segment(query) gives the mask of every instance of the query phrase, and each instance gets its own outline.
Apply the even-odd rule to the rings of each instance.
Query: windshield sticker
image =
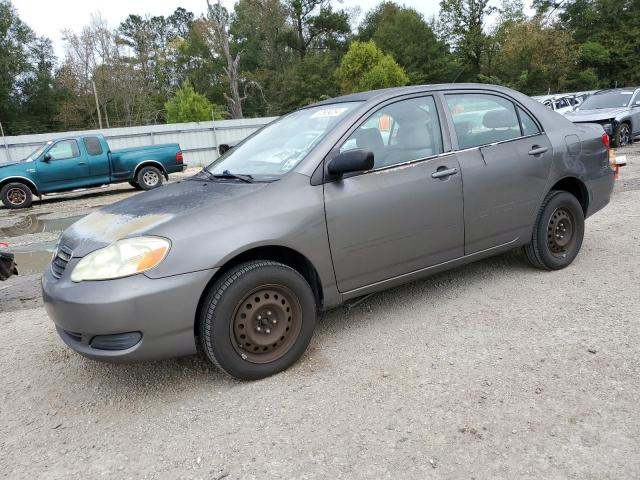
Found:
[[[338,108],[330,108],[322,109],[312,114],[310,118],[314,119],[321,118],[325,118],[336,117],[340,115],[349,109],[346,107],[340,107]]]

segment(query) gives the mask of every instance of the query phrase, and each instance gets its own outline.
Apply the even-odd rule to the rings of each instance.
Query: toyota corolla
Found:
[[[284,116],[249,137],[192,177],[127,199],[94,212],[65,231],[42,281],[45,306],[65,344],[91,359],[125,362],[194,354],[199,344],[207,358],[228,374],[243,379],[260,379],[286,369],[302,356],[311,339],[318,312],[366,295],[512,249],[521,247],[534,267],[552,271],[569,266],[581,250],[586,218],[608,204],[615,179],[608,160],[608,137],[600,124],[576,125],[526,96],[506,88],[471,83],[397,88],[354,94],[317,103]]]

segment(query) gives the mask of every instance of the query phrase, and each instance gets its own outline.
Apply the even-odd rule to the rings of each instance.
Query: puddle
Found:
[[[53,252],[58,240],[48,242],[44,242],[15,247],[12,250],[15,256],[15,261],[18,266],[19,275],[24,275],[41,274],[51,260]]]
[[[39,214],[33,214],[20,217],[11,227],[0,228],[0,240],[25,235],[46,232],[61,232],[77,221],[85,216],[82,215],[64,218],[50,219],[42,219],[41,216],[45,216],[48,214],[43,213]]]

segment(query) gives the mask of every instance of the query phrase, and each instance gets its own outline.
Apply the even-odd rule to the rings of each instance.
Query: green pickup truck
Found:
[[[183,162],[183,155],[178,144],[167,144],[138,147],[112,151],[102,135],[90,134],[60,139],[48,142],[38,148],[30,155],[19,162],[0,164],[0,199],[5,206],[14,209],[30,207],[34,195],[39,197],[48,194],[101,186],[114,183],[129,182],[134,188],[148,190],[159,187],[169,174],[183,171],[187,167]]]

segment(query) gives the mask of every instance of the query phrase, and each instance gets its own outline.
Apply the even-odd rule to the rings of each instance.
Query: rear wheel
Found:
[[[133,188],[138,190],[142,190],[141,186],[135,181],[131,181],[129,182],[128,182]]]
[[[584,236],[584,214],[581,205],[574,195],[564,191],[552,191],[547,195],[541,207],[535,224],[531,242],[523,248],[530,263],[535,267],[547,270],[554,270],[561,269],[571,264],[579,252]]]
[[[12,209],[28,208],[32,203],[32,193],[29,187],[22,183],[15,182],[5,185],[0,191],[0,198],[5,206]]]
[[[146,190],[150,190],[161,186],[163,181],[162,172],[158,168],[151,166],[146,166],[141,168],[136,176],[136,180],[135,181],[141,189]]]
[[[286,369],[298,360],[307,348],[315,328],[316,306],[313,293],[305,278],[292,268],[277,262],[262,260],[242,264],[229,271],[210,289],[203,305],[200,321],[200,342],[207,357],[227,374],[243,380],[253,380],[267,377]]]

